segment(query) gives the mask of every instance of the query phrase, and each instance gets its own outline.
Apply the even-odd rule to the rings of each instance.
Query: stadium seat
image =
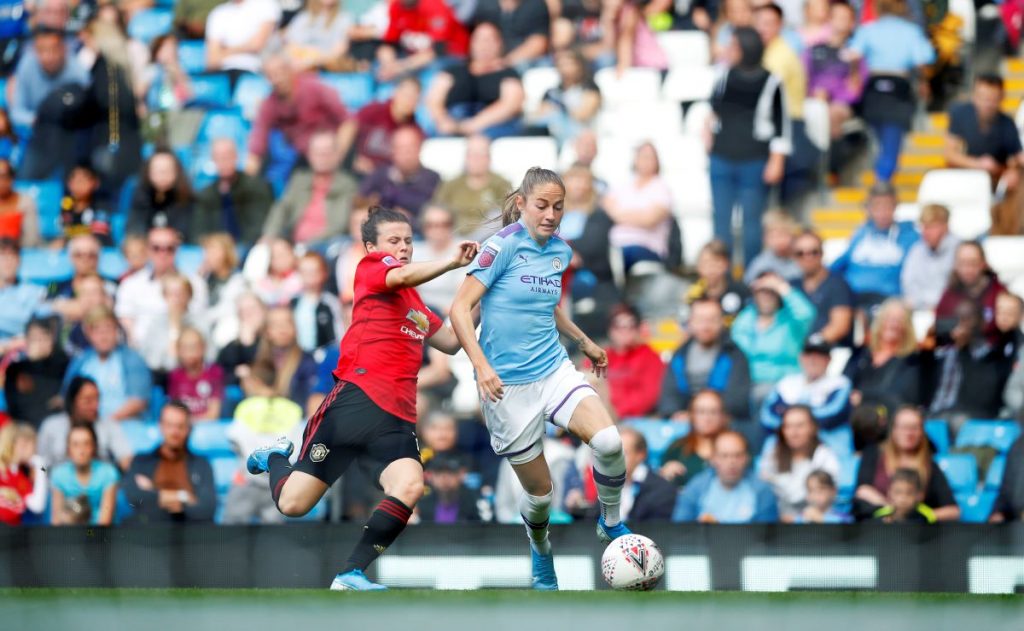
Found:
[[[7,406],[5,392],[3,389],[0,389],[0,412],[7,412]]]
[[[231,138],[239,148],[239,153],[244,154],[244,149],[247,144],[249,132],[249,126],[239,109],[232,108],[212,110],[207,113],[200,126],[196,139],[196,143],[208,143],[219,138]]]
[[[228,440],[227,431],[231,421],[227,419],[222,421],[195,422],[189,437],[189,448],[195,453],[210,458],[228,456],[235,457],[234,445]]]
[[[697,30],[687,31],[672,31],[657,32],[656,37],[658,44],[668,59],[670,69],[686,66],[707,67],[710,63],[710,44],[708,35],[702,31]]]
[[[616,109],[623,104],[629,102],[652,102],[658,100],[661,83],[661,77],[659,71],[648,68],[630,68],[620,77],[616,68],[610,67],[598,70],[594,77],[595,82],[599,87],[602,97],[602,109],[606,111]]]
[[[929,331],[935,322],[935,314],[933,310],[917,310],[912,313],[912,321],[914,332],[918,340],[925,340]]]
[[[595,176],[610,185],[615,185],[624,181],[630,176],[636,145],[638,144],[635,140],[611,137],[598,139],[598,151],[591,168]]]
[[[948,426],[945,420],[941,419],[931,419],[925,421],[924,428],[926,434],[938,454],[944,454],[948,452],[950,444],[950,438]]]
[[[1015,421],[975,420],[968,420],[960,429],[957,435],[956,442],[956,447],[970,447],[989,446],[1002,453],[1008,452],[1011,447],[1020,435],[1021,431],[1019,423]]]
[[[153,8],[141,10],[134,15],[128,25],[128,33],[131,38],[139,40],[147,45],[154,39],[159,36],[170,32],[173,24],[173,12],[168,9]]]
[[[963,239],[974,239],[988,231],[991,225],[991,216],[990,209],[992,204],[991,183],[989,174],[983,170],[963,169],[935,169],[926,174],[919,188],[917,201],[919,205],[937,203],[945,205],[950,211],[950,232]]]
[[[706,125],[708,117],[712,115],[712,109],[710,104],[706,101],[698,101],[690,105],[686,111],[684,121],[684,132],[689,135],[701,138]]]
[[[73,269],[66,250],[54,250],[47,248],[28,248],[22,250],[19,271],[19,276],[23,281],[41,285],[45,285],[70,279],[73,275]]]
[[[231,104],[231,94],[229,77],[222,74],[213,74],[192,77],[191,82],[193,95],[189,105],[207,108],[228,108]]]
[[[8,79],[5,77],[0,77],[0,107],[7,108],[7,87]]]
[[[918,225],[920,221],[921,206],[916,203],[906,202],[902,202],[897,205],[894,215],[895,221],[908,221]]]
[[[683,113],[679,103],[661,101],[633,102],[625,103],[617,109],[599,114],[596,121],[596,129],[599,138],[620,137],[636,141],[651,141],[668,136],[677,136],[683,133]]]
[[[680,132],[673,134],[661,133],[653,140],[659,156],[661,173],[664,178],[671,179],[685,173],[690,173],[696,170],[707,171],[709,163],[708,155],[703,143],[699,138],[685,135]]]
[[[836,455],[841,458],[848,456],[853,453],[853,435],[852,430],[847,424],[830,430],[819,430],[819,436],[822,442],[833,450]]]
[[[537,166],[552,169],[557,169],[558,152],[554,139],[550,137],[508,137],[495,140],[491,147],[491,159],[492,169],[516,185],[521,181],[526,171],[533,166]]]
[[[462,175],[464,169],[466,146],[466,139],[462,137],[445,137],[443,138],[428,138],[423,142],[420,153],[421,162],[425,167],[433,170],[440,174],[445,181]]]
[[[1001,487],[1006,467],[1007,456],[1003,455],[997,455],[992,461],[989,466],[984,482],[984,488],[992,490],[997,490]]]
[[[851,500],[856,489],[856,484],[861,457],[857,455],[848,454],[844,456],[840,456],[840,471],[839,478],[836,482],[839,496]]]
[[[335,90],[342,102],[351,112],[355,112],[374,100],[374,79],[372,73],[322,73],[319,78],[323,83]]]
[[[206,67],[206,52],[205,41],[201,40],[185,40],[178,43],[178,50],[179,62],[182,68],[190,75],[196,75],[205,71]]]
[[[254,119],[261,103],[272,92],[272,87],[268,80],[262,75],[246,74],[240,77],[236,85],[231,104],[240,109],[244,118],[250,121]]]
[[[835,347],[830,352],[830,361],[827,370],[828,374],[832,376],[837,376],[842,374],[852,354],[852,350],[848,347]]]
[[[690,428],[689,423],[666,420],[642,419],[626,419],[624,423],[642,434],[647,442],[648,452],[648,463],[654,470],[661,466],[663,456],[668,447],[675,441],[689,434]]]
[[[804,99],[804,114],[806,134],[811,143],[821,152],[825,152],[829,150],[831,138],[830,124],[830,116],[828,104],[824,100],[813,98]]]
[[[971,44],[975,42],[976,38],[976,31],[977,9],[973,0],[950,0],[948,6],[948,12],[953,15],[960,18],[962,22],[959,32],[964,43]]]
[[[829,265],[836,261],[849,247],[850,240],[846,238],[830,238],[823,241],[823,260],[824,264]]]
[[[666,180],[672,195],[673,210],[677,219],[681,221],[683,217],[692,216],[703,218],[711,218],[713,213],[710,176],[707,170],[699,168],[692,168],[681,171],[673,171]]]
[[[526,70],[522,76],[522,83],[525,96],[524,113],[528,116],[536,112],[542,103],[544,94],[549,90],[559,85],[560,80],[557,70],[553,67],[537,67]]]
[[[98,271],[101,276],[108,279],[117,279],[121,277],[127,269],[127,262],[119,249],[115,248],[103,248],[101,252]]]
[[[60,216],[60,203],[63,196],[63,183],[58,180],[16,180],[14,186],[16,191],[31,196],[36,202],[39,218],[40,231],[43,238],[48,240],[56,238],[61,235]]]
[[[175,262],[178,269],[182,274],[189,275],[195,275],[202,263],[204,255],[203,250],[200,246],[188,245],[181,245],[176,253]]]
[[[134,454],[148,453],[154,451],[160,444],[162,440],[158,425],[141,421],[133,420],[126,420],[119,423],[121,429],[132,448]]]
[[[684,264],[691,268],[695,266],[700,249],[713,238],[713,222],[710,215],[705,217],[693,216],[685,216],[680,219],[680,226],[682,235]]]
[[[969,523],[986,523],[992,512],[998,492],[986,489],[979,492],[969,493],[959,493],[955,495],[956,500],[961,510],[961,517],[959,521]]]
[[[149,418],[155,421],[159,420],[160,413],[167,399],[165,390],[160,385],[154,385],[151,390],[149,405]]]
[[[1019,279],[1024,278],[1024,237],[1018,236],[990,236],[983,240],[982,244],[988,264],[997,274],[1000,281],[1009,286]]]
[[[672,101],[684,103],[708,100],[711,96],[714,86],[715,78],[715,70],[711,67],[681,67],[670,70],[666,76],[662,90],[662,98]]]
[[[953,491],[958,494],[970,494],[975,491],[978,483],[978,469],[975,457],[971,454],[942,454],[935,457],[935,461],[946,476]]]
[[[213,471],[214,480],[218,497],[222,499],[232,485],[236,475],[240,473],[240,463],[239,459],[233,456],[208,458]]]

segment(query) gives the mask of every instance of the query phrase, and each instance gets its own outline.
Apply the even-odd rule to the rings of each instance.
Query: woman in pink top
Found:
[[[668,253],[668,246],[671,227],[671,213],[672,197],[668,185],[660,176],[660,161],[653,143],[645,142],[637,148],[633,168],[634,175],[629,181],[613,187],[603,201],[604,210],[614,223],[609,235],[611,246],[621,249],[626,271],[639,261],[665,261]]]
[[[668,69],[668,58],[658,43],[647,21],[647,15],[644,8],[631,1],[625,1],[619,10],[617,22],[616,49],[618,61],[617,68],[620,75],[630,67],[651,68],[664,71]],[[620,0],[611,0],[612,3]]]
[[[265,304],[272,307],[286,305],[302,291],[302,283],[297,271],[297,258],[294,252],[294,246],[290,241],[284,238],[273,238],[270,244],[270,257],[267,274],[254,284],[254,291]]]

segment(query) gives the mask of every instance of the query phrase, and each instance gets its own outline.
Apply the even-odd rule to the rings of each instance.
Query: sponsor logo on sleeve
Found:
[[[383,264],[390,267],[399,266],[400,264],[398,260],[391,256],[387,255],[381,259]]]
[[[481,268],[488,268],[491,266],[501,250],[500,245],[488,241],[479,256],[478,263]]]

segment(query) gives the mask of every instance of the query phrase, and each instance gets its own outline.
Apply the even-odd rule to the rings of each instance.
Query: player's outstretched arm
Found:
[[[470,274],[461,285],[450,310],[450,318],[453,330],[474,367],[478,387],[481,397],[491,401],[501,400],[503,393],[503,383],[490,365],[476,336],[476,329],[472,315],[473,310],[480,301],[487,290],[486,286]]]
[[[463,348],[460,342],[452,327],[445,324],[426,341],[430,346],[448,355],[454,355]]]
[[[443,260],[415,263],[409,263],[400,267],[395,267],[388,271],[385,281],[389,289],[398,289],[418,286],[440,276],[449,271],[470,265],[479,250],[479,244],[472,241],[462,241],[455,256],[448,260]]]
[[[607,372],[608,360],[606,352],[589,338],[569,317],[559,305],[555,307],[555,323],[559,332],[573,340],[577,345],[580,351],[592,362],[595,375],[602,378]]]

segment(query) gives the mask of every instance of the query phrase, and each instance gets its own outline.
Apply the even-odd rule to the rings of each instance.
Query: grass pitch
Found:
[[[552,629],[561,631],[643,631],[659,629],[711,630],[862,631],[921,631],[1024,630],[1024,599],[1020,596],[979,596],[936,594],[890,594],[859,592],[793,592],[784,594],[655,592],[651,593],[593,592],[534,593],[526,590],[488,590],[469,592],[394,590],[384,593],[334,593],[326,590],[74,589],[0,589],[0,629],[13,631],[170,629],[177,631],[279,630],[284,631],[354,630],[383,631],[398,629],[413,631],[528,631]]]

